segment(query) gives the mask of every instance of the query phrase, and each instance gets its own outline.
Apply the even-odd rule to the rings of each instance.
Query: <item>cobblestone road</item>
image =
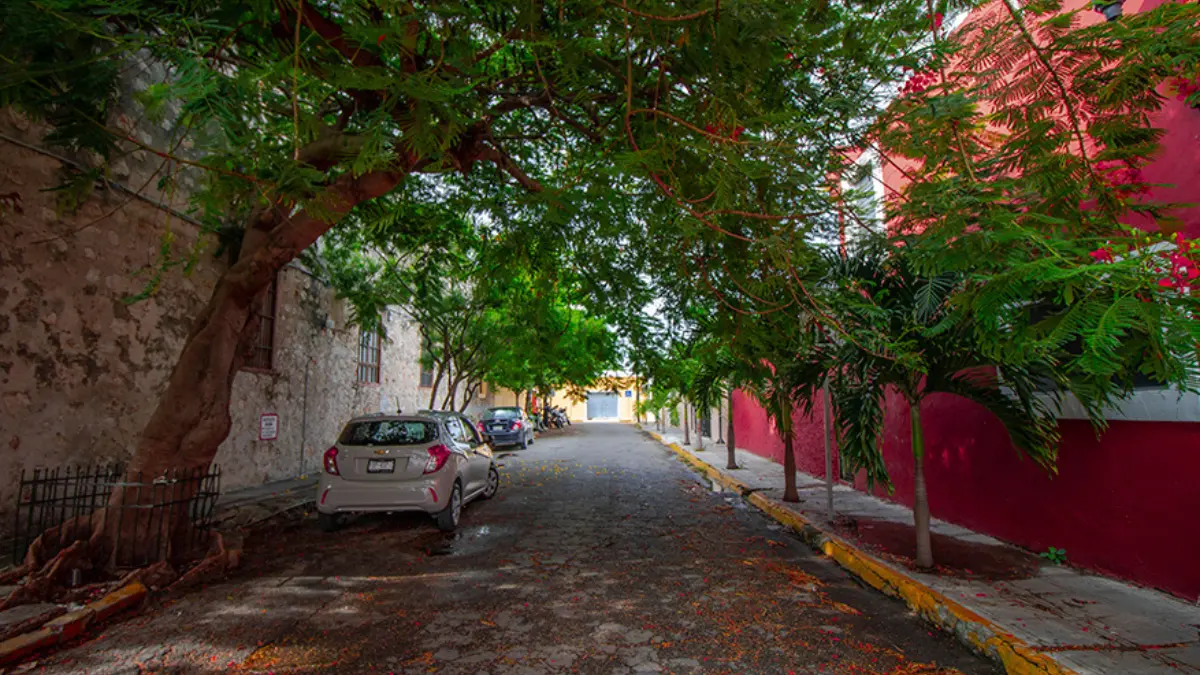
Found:
[[[313,520],[267,533],[247,545],[247,564],[236,576],[106,630],[103,635],[21,670],[54,673],[421,673],[506,675],[556,673],[758,673],[997,674],[1002,671],[916,619],[902,604],[870,591],[732,495],[718,493],[663,448],[628,425],[590,423],[547,434],[528,450],[500,454],[504,481],[497,499],[469,505],[457,535],[441,536],[428,519],[414,516],[365,516],[336,534],[320,534]]]

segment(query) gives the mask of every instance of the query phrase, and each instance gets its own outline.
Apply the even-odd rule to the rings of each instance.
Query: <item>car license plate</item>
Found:
[[[394,472],[395,460],[393,459],[369,459],[367,469],[368,473],[390,473]]]

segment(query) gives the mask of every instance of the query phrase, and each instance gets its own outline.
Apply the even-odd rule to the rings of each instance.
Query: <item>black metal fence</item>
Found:
[[[114,534],[111,558],[119,569],[137,567],[168,559],[176,560],[201,554],[208,543],[216,502],[220,492],[220,467],[173,470],[159,476],[149,477],[140,472],[126,472],[120,464],[89,467],[63,467],[22,472],[16,514],[13,544],[13,559],[18,565],[35,539],[46,531],[82,516],[98,513],[99,527]],[[124,497],[117,505],[110,505],[113,493],[124,490]]]

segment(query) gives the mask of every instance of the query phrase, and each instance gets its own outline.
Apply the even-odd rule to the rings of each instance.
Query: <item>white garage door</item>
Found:
[[[617,394],[612,392],[590,392],[588,395],[587,406],[587,419],[615,419],[619,417],[618,406],[619,398]]]

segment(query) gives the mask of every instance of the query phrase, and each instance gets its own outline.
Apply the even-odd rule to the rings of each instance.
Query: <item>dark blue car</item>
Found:
[[[488,409],[480,422],[481,430],[487,440],[495,447],[506,445],[518,445],[523,448],[534,442],[534,426],[520,407],[496,407]]]

